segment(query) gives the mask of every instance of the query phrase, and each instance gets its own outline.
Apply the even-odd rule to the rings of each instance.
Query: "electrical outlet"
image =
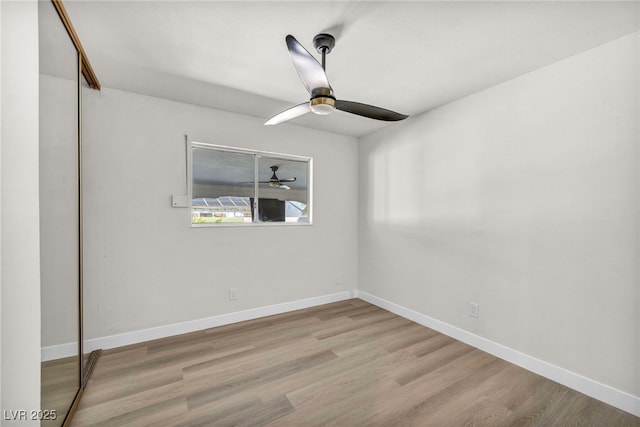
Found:
[[[336,286],[341,286],[343,282],[343,278],[342,274],[338,274],[336,277]]]
[[[479,304],[474,302],[470,302],[468,308],[468,312],[469,316],[477,318],[479,317]]]
[[[234,301],[237,300],[238,295],[237,294],[237,288],[230,288],[229,291],[229,299],[230,301]]]

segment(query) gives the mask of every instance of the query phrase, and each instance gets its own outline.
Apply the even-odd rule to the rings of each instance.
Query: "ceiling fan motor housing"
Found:
[[[269,168],[274,172],[268,182],[269,187],[277,187],[280,185],[280,181],[277,176],[276,173],[279,168],[279,167],[274,165]]]
[[[330,88],[320,88],[314,90],[311,98],[309,103],[311,111],[316,114],[321,115],[327,115],[334,111],[336,107],[336,100]]]

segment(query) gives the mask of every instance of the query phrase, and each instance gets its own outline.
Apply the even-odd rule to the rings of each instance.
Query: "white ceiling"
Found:
[[[335,50],[327,57],[327,73],[337,98],[368,103],[413,116],[628,34],[639,30],[639,2],[511,1],[494,2],[374,1],[366,2],[344,1],[66,1],[66,8],[97,74],[103,86],[203,105],[266,119],[289,106],[305,101],[308,96],[292,64],[284,40],[291,33],[313,54],[312,39],[318,32],[331,32],[337,39]],[[393,124],[362,118],[338,111],[330,116],[322,117],[310,114],[292,121],[296,124],[348,135],[361,136]]]

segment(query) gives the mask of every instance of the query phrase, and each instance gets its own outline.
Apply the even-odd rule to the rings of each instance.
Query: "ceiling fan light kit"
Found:
[[[326,74],[326,56],[335,46],[335,39],[331,34],[321,33],[314,37],[313,44],[317,52],[322,55],[322,65],[291,35],[287,35],[285,39],[289,51],[298,74],[311,97],[309,101],[299,104],[271,117],[264,125],[271,126],[296,118],[310,112],[319,115],[329,115],[336,109],[357,115],[378,120],[389,121],[400,121],[409,116],[386,109],[366,104],[351,101],[337,100],[334,96]]]
[[[333,112],[336,107],[336,99],[326,96],[319,96],[311,99],[309,104],[312,112],[319,115],[327,115]]]

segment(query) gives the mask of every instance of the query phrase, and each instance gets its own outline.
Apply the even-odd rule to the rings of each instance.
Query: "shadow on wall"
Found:
[[[445,226],[449,223],[469,223],[477,220],[481,209],[478,193],[479,177],[476,165],[481,154],[470,143],[448,144],[437,144],[438,134],[419,139],[409,136],[410,130],[399,134],[391,144],[379,145],[370,152],[367,163],[368,200],[366,205],[368,221],[378,224],[406,225],[410,227],[436,225]]]

